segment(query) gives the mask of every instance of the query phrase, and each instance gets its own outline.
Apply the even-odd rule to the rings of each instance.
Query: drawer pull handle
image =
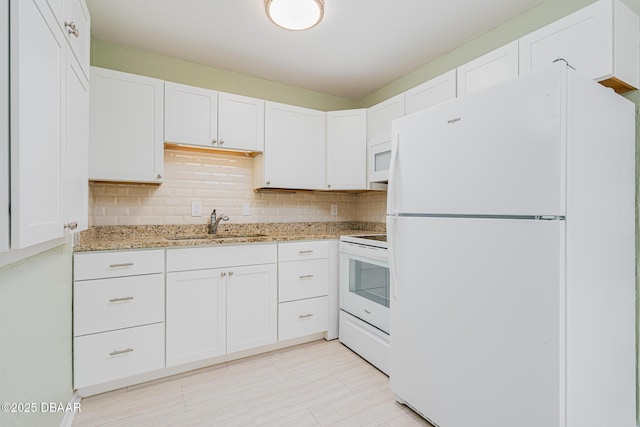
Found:
[[[308,313],[309,314],[299,315],[299,319],[303,319],[310,318],[314,316],[314,314]]]
[[[133,300],[134,298],[133,296],[129,296],[127,297],[123,297],[110,299],[109,302],[112,303],[127,301]]]
[[[109,268],[127,267],[133,266],[135,264],[132,262],[127,262],[129,263],[111,264],[110,263]]]
[[[365,309],[364,310],[365,313],[370,315],[371,313],[369,310]]]
[[[300,253],[299,254],[303,255],[310,254],[314,252],[313,250],[302,250],[298,252]]]
[[[309,274],[307,275],[303,275],[299,276],[299,279],[310,279],[314,277],[314,275],[313,274]]]
[[[117,350],[110,353],[109,352],[109,356],[114,356],[129,353],[134,351],[134,349],[132,348],[126,348],[128,349],[121,350]]]

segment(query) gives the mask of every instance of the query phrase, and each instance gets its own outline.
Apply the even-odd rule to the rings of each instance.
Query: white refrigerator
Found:
[[[635,427],[636,382],[635,377],[635,108],[631,102],[559,63],[484,90],[395,120],[388,194],[388,233],[392,282],[390,387],[395,396],[438,427]]]

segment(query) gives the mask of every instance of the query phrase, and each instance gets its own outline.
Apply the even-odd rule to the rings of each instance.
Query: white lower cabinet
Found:
[[[279,289],[278,324],[278,336],[281,341],[327,331],[329,327],[329,241],[310,241],[306,242],[279,243],[278,285]]]
[[[272,264],[263,265],[234,267],[229,269],[227,276],[227,352],[231,353],[277,342],[277,264]]]
[[[81,388],[103,383],[155,370],[164,368],[164,323],[154,324],[77,337],[74,340],[74,388]]]
[[[337,264],[330,259],[337,253],[327,240],[279,243],[114,251],[83,252],[74,254],[74,386],[84,396],[160,377],[207,364],[209,359],[228,360],[271,349],[281,341],[298,338],[310,340],[312,335],[325,332],[327,339],[335,338],[337,333],[331,332],[329,316],[337,309],[336,275],[330,272]]]
[[[166,365],[169,367],[225,354],[226,312],[226,275],[223,269],[204,270],[168,273],[166,279]]]
[[[75,254],[74,262],[74,388],[80,389],[164,368],[165,364],[164,313],[164,249],[159,250],[91,252]],[[137,268],[139,264],[145,264],[141,270]]]
[[[279,304],[279,340],[285,340],[317,333],[327,331],[328,327],[328,296],[321,296],[323,297],[311,298],[283,303]]]
[[[167,249],[167,270],[166,313],[167,367],[179,365],[239,351],[246,350],[277,342],[277,246],[273,244],[261,245]]]

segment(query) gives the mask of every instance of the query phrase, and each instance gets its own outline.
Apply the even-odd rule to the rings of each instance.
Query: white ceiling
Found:
[[[325,18],[317,27],[301,32],[290,32],[277,27],[268,21],[264,12],[264,0],[87,0],[92,20],[92,33],[98,39],[154,52],[173,57],[355,100],[414,70],[517,15],[543,2],[542,0],[325,0]]]

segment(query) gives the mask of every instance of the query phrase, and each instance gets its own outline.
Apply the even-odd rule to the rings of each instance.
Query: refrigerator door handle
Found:
[[[397,211],[395,209],[395,194],[396,176],[395,176],[397,168],[396,165],[398,156],[399,144],[399,132],[394,132],[393,134],[391,146],[391,157],[390,161],[388,181],[387,204],[387,213],[390,215],[397,215]]]
[[[388,180],[387,205],[388,214],[387,233],[390,272],[393,292],[392,295],[394,298],[398,298],[398,288],[396,276],[395,259],[394,231],[395,227],[395,221],[398,217],[398,213],[395,209],[395,201],[396,165],[398,156],[399,144],[399,132],[394,132],[392,139],[391,155]]]

